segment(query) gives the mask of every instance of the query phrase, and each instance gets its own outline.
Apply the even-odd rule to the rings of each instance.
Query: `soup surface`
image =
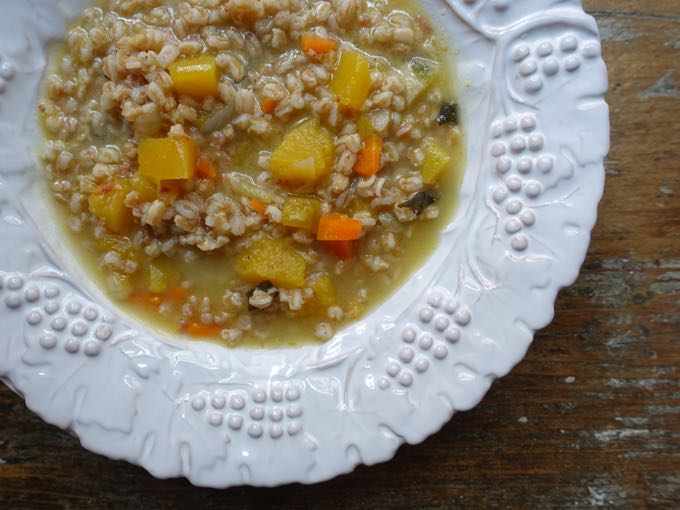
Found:
[[[463,157],[451,59],[446,43],[415,2],[380,0],[107,0],[85,10],[55,52],[39,109],[47,140],[42,155],[47,180],[79,258],[124,307],[169,332],[218,340],[230,345],[281,346],[315,339],[327,341],[342,324],[359,319],[393,292],[430,255],[455,206]]]

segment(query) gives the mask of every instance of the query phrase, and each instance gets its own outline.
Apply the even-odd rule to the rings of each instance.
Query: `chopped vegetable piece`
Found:
[[[184,287],[180,286],[176,286],[167,290],[166,295],[170,300],[181,303],[185,301],[188,296],[188,290]]]
[[[357,213],[366,212],[371,210],[370,204],[371,200],[363,197],[359,197],[355,196],[351,201],[346,211],[353,215]]]
[[[458,125],[458,107],[457,103],[453,102],[451,103],[442,103],[440,113],[436,119],[438,124],[442,125],[448,123],[455,125]]]
[[[322,217],[319,222],[317,239],[321,241],[350,241],[360,239],[363,231],[362,223],[343,214],[337,213],[331,213]]]
[[[360,136],[363,141],[375,134],[375,131],[372,124],[370,117],[366,115],[362,115],[357,121],[357,132]]]
[[[172,265],[169,260],[159,258],[149,264],[147,278],[147,287],[150,292],[157,294],[161,294],[166,292],[171,281],[175,276],[175,272]]]
[[[278,101],[271,99],[264,99],[261,104],[261,108],[264,113],[269,115],[273,115],[279,103]]]
[[[430,185],[436,183],[440,178],[444,170],[451,161],[451,157],[447,151],[435,140],[428,139],[423,142],[422,149],[424,159],[420,169],[424,183]]]
[[[258,283],[269,280],[278,287],[287,288],[299,288],[303,286],[305,280],[306,262],[303,256],[296,251],[284,241],[265,236],[253,242],[249,248],[237,259],[236,270],[239,276],[252,283]]]
[[[307,52],[311,50],[321,54],[328,53],[336,49],[337,45],[336,41],[311,34],[302,35],[302,47],[304,52]]]
[[[381,163],[382,146],[383,144],[382,139],[377,135],[372,135],[364,141],[364,145],[362,150],[359,154],[354,169],[356,173],[366,178],[368,178],[379,172]]]
[[[198,156],[198,150],[196,142],[189,138],[164,138],[160,139],[147,139],[140,141],[138,149],[139,173],[158,185],[162,181],[192,179],[195,173]]]
[[[203,55],[198,57],[179,60],[170,65],[170,75],[172,79],[175,91],[180,94],[191,96],[197,98],[202,98],[208,96],[216,96],[219,94],[218,85],[218,77],[216,61],[215,57],[211,55]]]
[[[132,178],[131,182],[133,191],[137,192],[141,200],[145,202],[150,202],[156,199],[158,195],[158,187],[151,181],[139,173],[135,173]]]
[[[354,241],[325,241],[324,243],[335,256],[340,260],[347,260],[352,258],[354,249]]]
[[[221,327],[214,324],[206,324],[199,322],[191,322],[185,326],[184,331],[187,335],[191,336],[204,338],[215,337],[219,336],[222,329]]]
[[[436,64],[420,57],[415,57],[409,61],[408,68],[412,75],[421,81],[431,85],[436,69]]]
[[[420,215],[428,207],[433,204],[438,200],[438,196],[434,190],[425,190],[416,193],[406,202],[399,204],[399,207],[409,208],[414,212],[416,216]]]
[[[260,215],[264,216],[266,212],[266,204],[256,199],[251,199],[250,202],[250,206],[253,211]]]
[[[90,212],[105,222],[106,226],[110,232],[119,234],[126,230],[127,227],[132,219],[132,213],[130,209],[126,207],[125,200],[128,194],[132,189],[131,183],[128,179],[120,178],[116,178],[113,182],[97,187],[88,198]]]
[[[311,276],[307,281],[306,286],[312,289],[314,293],[314,304],[323,310],[335,305],[337,301],[336,293],[331,275],[327,273],[318,273]]]
[[[217,177],[217,169],[216,165],[204,156],[200,156],[197,161],[196,166],[196,172],[199,177],[204,179],[215,180]]]
[[[404,73],[408,84],[405,97],[409,105],[423,94],[435,81],[438,70],[438,63],[418,57],[414,57],[409,63],[407,67],[407,71]]]
[[[276,194],[271,190],[263,187],[255,183],[252,178],[246,175],[234,172],[233,172],[228,175],[229,183],[234,191],[239,194],[248,198],[258,200],[264,203],[273,203],[276,199]]]
[[[135,303],[147,307],[154,308],[158,308],[162,303],[162,298],[160,295],[148,292],[137,292],[133,294],[132,298]]]
[[[272,302],[269,306],[273,303],[273,299],[275,299],[278,294],[278,291],[273,284],[273,283],[267,280],[267,281],[262,282],[252,289],[247,293],[248,305],[249,311],[254,311],[260,309],[264,309],[254,306],[250,303],[250,299],[254,296],[256,291],[260,291],[268,294],[272,296]]]
[[[361,110],[368,96],[371,85],[369,62],[366,56],[358,51],[350,50],[344,50],[341,54],[339,63],[334,73],[330,86],[331,90],[338,96],[342,105],[353,110]]]
[[[321,213],[321,202],[318,198],[310,197],[288,196],[284,202],[282,210],[282,219],[281,223],[285,226],[302,229],[312,232],[316,232]]]
[[[329,132],[320,126],[317,119],[306,121],[289,132],[281,143],[271,156],[271,164],[273,173],[276,178],[289,183],[302,184],[313,183],[329,174],[331,169],[334,148],[332,138]]]

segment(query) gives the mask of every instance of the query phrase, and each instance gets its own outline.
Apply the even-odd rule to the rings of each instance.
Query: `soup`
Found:
[[[109,0],[86,9],[55,52],[39,107],[46,140],[42,156],[47,180],[78,257],[121,306],[168,332],[220,341],[228,345],[278,346],[331,338],[340,327],[365,315],[399,287],[433,250],[456,202],[463,156],[451,58],[445,41],[414,1],[318,0]]]

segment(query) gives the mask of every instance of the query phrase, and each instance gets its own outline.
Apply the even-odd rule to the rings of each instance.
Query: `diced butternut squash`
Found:
[[[216,96],[219,94],[218,87],[218,77],[216,61],[215,57],[211,55],[202,55],[198,57],[179,60],[170,65],[170,73],[175,91],[179,94],[191,96],[199,99],[208,96]]]
[[[315,233],[317,229],[318,224],[321,214],[321,202],[318,198],[310,197],[290,196],[285,199],[282,210],[282,224],[285,226],[302,229]]]
[[[337,95],[341,104],[349,109],[358,111],[362,108],[368,96],[371,86],[371,79],[368,58],[363,54],[354,50],[344,50],[341,54],[339,63],[334,73],[330,86],[331,90]]]
[[[430,185],[436,183],[440,178],[443,172],[451,161],[451,157],[447,151],[436,141],[429,139],[425,140],[421,148],[424,155],[424,160],[420,169],[422,176],[423,182]]]
[[[132,187],[128,179],[118,178],[111,182],[95,189],[89,197],[89,206],[90,212],[105,222],[106,227],[110,232],[119,234],[125,231],[132,218],[132,213],[130,209],[126,207],[125,200]]]
[[[149,202],[155,200],[158,195],[158,188],[154,183],[144,176],[136,172],[131,181],[133,191],[137,192],[143,202]]]
[[[327,273],[319,273],[311,276],[307,281],[306,286],[314,291],[314,301],[317,306],[323,310],[335,305],[336,305],[337,301],[336,293],[332,277]]]
[[[273,175],[278,179],[293,184],[304,184],[313,183],[328,175],[331,170],[333,154],[333,142],[330,134],[316,119],[306,121],[289,132],[271,156],[271,163]]]
[[[192,179],[195,174],[198,155],[198,150],[196,142],[189,138],[169,138],[155,139],[144,139],[139,143],[138,150],[139,173],[159,186],[161,181]]]
[[[381,137],[375,134],[368,137],[364,142],[363,148],[359,154],[354,169],[355,172],[365,178],[369,178],[380,171],[382,150],[383,143]]]
[[[253,283],[260,283],[264,281],[271,281],[274,285],[285,288],[302,288],[305,282],[306,261],[300,254],[284,241],[268,237],[264,237],[253,242],[249,248],[237,259],[236,270],[238,275],[247,281]]]
[[[147,287],[149,292],[157,294],[165,293],[173,280],[176,279],[176,272],[170,262],[166,259],[157,259],[149,264],[147,276]]]
[[[348,241],[357,240],[361,238],[363,230],[362,223],[343,214],[337,213],[331,213],[322,217],[319,222],[317,239],[321,241]]]
[[[337,304],[337,299],[336,290],[331,275],[327,273],[317,273],[308,277],[305,283],[305,287],[312,290],[314,297],[305,302],[301,310],[289,311],[286,313],[291,317],[309,317],[315,315],[320,315],[325,316],[328,308]]]

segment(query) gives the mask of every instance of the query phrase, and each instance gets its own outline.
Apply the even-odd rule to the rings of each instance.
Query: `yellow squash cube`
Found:
[[[282,210],[282,224],[285,226],[302,229],[312,232],[316,232],[319,220],[321,216],[321,202],[318,198],[311,197],[290,196],[285,199]]]
[[[334,73],[330,86],[331,90],[337,95],[341,104],[347,108],[354,110],[361,110],[368,96],[371,86],[371,79],[368,58],[363,54],[357,51],[351,50],[344,50],[341,54],[339,63]]]
[[[320,310],[324,311],[330,307],[336,305],[337,299],[332,277],[327,273],[319,273],[311,276],[307,281],[307,285],[314,293],[314,301]]]
[[[444,147],[436,141],[429,139],[425,140],[421,148],[424,155],[424,160],[420,169],[424,183],[430,185],[436,183],[440,178],[443,172],[451,161],[451,157]]]
[[[253,242],[249,248],[237,259],[236,271],[239,276],[250,283],[260,283],[268,280],[278,287],[287,288],[302,288],[305,283],[306,260],[296,251],[284,241],[268,237],[264,237]]]
[[[139,173],[158,185],[161,181],[190,179],[194,177],[198,155],[198,148],[196,142],[189,138],[164,138],[162,139],[146,139],[139,142],[138,151]]]
[[[170,75],[172,79],[174,88],[178,94],[191,96],[199,99],[208,96],[218,96],[219,92],[218,87],[218,77],[216,61],[215,57],[211,55],[203,55],[198,57],[179,60],[170,65]]]
[[[289,132],[271,156],[271,163],[273,175],[278,179],[292,184],[304,184],[313,183],[329,174],[331,170],[333,154],[333,142],[330,133],[314,119],[306,121]]]
[[[141,200],[145,202],[150,202],[154,200],[158,197],[158,190],[156,185],[150,180],[139,173],[136,173],[132,178],[131,185],[132,183],[132,190],[137,192]]]
[[[118,178],[110,183],[100,186],[93,191],[88,200],[90,212],[105,222],[107,228],[110,232],[118,234],[124,232],[132,219],[132,215],[131,210],[126,207],[125,200],[132,188],[128,179]]]
[[[147,277],[147,287],[150,293],[161,294],[167,290],[170,284],[176,277],[176,272],[169,260],[165,259],[157,259],[149,263]]]

